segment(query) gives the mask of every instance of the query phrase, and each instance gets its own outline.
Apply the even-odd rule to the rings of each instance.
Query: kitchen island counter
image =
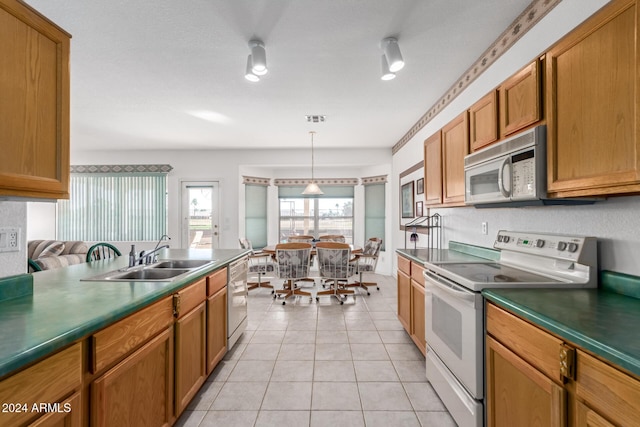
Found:
[[[126,256],[39,272],[33,274],[33,295],[19,297],[0,302],[0,377],[4,377],[145,307],[158,300],[174,293],[186,285],[248,254],[248,250],[232,249],[194,250],[169,249],[160,253],[160,259],[184,259],[215,260],[211,265],[193,271],[171,282],[105,282],[81,281],[87,278],[125,267],[129,264]]]

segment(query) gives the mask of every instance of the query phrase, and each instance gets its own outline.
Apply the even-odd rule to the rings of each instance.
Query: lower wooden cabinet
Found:
[[[77,343],[65,349],[0,382],[0,402],[3,406],[0,410],[0,426],[26,425],[30,423],[41,426],[51,426],[60,425],[77,426],[81,425],[82,411],[81,401],[82,367],[82,343]]]
[[[398,293],[397,301],[398,307],[397,312],[399,320],[405,329],[410,333],[411,327],[411,280],[409,276],[400,270],[397,271],[397,295]]]
[[[486,406],[488,426],[518,426],[523,425],[593,427],[624,426],[638,425],[640,418],[640,380],[573,345],[493,304],[488,302],[486,323],[488,335],[486,339]]]
[[[96,427],[127,426],[137,427],[148,426],[170,426],[174,420],[173,413],[173,357],[174,353],[173,326],[171,326],[98,378],[91,384],[91,425]]]
[[[424,279],[422,275],[424,269],[422,265],[409,260],[401,256],[398,256],[397,284],[398,298],[398,318],[401,323],[416,345],[424,355],[426,351],[425,328],[425,302]]]
[[[218,363],[222,360],[227,350],[227,289],[226,286],[208,298],[207,303],[207,374],[210,374]]]
[[[500,426],[509,427],[518,425],[561,426],[566,425],[566,393],[562,386],[555,383],[508,349],[488,336],[486,344],[487,424],[491,426]]]
[[[202,279],[178,292],[177,296],[180,308],[176,311],[178,319],[175,324],[175,408],[176,416],[180,415],[205,381],[207,372],[206,366],[206,280]]]
[[[425,289],[423,285],[411,279],[411,330],[410,335],[415,344],[416,344],[424,356],[426,354],[425,323]]]

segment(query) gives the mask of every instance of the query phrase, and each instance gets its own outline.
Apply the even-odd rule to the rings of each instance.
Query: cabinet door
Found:
[[[96,427],[127,426],[137,427],[146,426],[169,426],[173,421],[173,412],[172,408],[173,396],[173,328],[170,327],[93,382],[91,386],[91,425]]]
[[[640,160],[637,111],[640,101],[637,42],[636,27],[638,8],[635,1],[620,0],[612,2],[549,50],[546,56],[546,68],[547,84],[546,92],[548,163],[548,191],[557,197],[614,194],[640,191]]]
[[[580,401],[576,401],[576,416],[575,427],[614,427],[614,424],[610,423],[596,412],[592,410]]]
[[[411,308],[411,281],[410,277],[398,269],[397,274],[398,314],[398,318],[407,332],[411,335],[411,316],[410,312]]]
[[[511,77],[502,84],[499,89],[500,95],[500,108],[501,136],[504,137],[514,133],[541,120],[541,89],[540,62],[537,60],[532,63]]]
[[[80,392],[77,392],[67,399],[60,403],[59,410],[54,412],[50,412],[29,425],[31,427],[82,427],[82,401]]]
[[[468,121],[468,113],[465,111],[442,129],[442,153],[443,183],[443,204],[458,206],[464,204],[465,187],[464,168],[464,158],[469,152]]]
[[[414,280],[411,280],[411,337],[423,355],[426,355],[425,324],[425,293],[424,286]]]
[[[218,363],[223,357],[227,350],[227,288],[223,287],[214,295],[208,298],[207,305],[207,375],[210,374]]]
[[[563,388],[541,373],[491,337],[487,337],[486,343],[487,419],[488,426],[495,427],[505,427],[533,425],[550,426],[566,426],[567,422],[566,401],[566,393]]]
[[[442,204],[442,155],[441,132],[439,131],[424,141],[424,189],[425,205],[438,205]]]
[[[472,152],[476,151],[498,140],[498,100],[496,91],[493,90],[478,101],[469,109],[470,125],[469,135],[470,141],[470,148]]]
[[[203,301],[199,306],[180,318],[175,325],[176,331],[175,336],[176,342],[175,365],[176,397],[176,416],[180,415],[205,381],[206,377],[206,305]]]
[[[0,140],[3,148],[0,158],[0,195],[48,198],[68,198],[69,160],[69,60],[70,36],[23,3],[13,0],[4,0],[0,5],[0,43],[3,47],[0,56],[0,74],[2,82],[0,101]]]

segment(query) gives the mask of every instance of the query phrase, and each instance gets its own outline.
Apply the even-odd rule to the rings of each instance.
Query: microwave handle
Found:
[[[510,189],[508,192],[504,185],[504,178],[503,180],[505,166],[506,167],[509,163],[510,158],[508,155],[503,161],[500,167],[498,177],[498,187],[503,197],[508,198],[510,197]]]

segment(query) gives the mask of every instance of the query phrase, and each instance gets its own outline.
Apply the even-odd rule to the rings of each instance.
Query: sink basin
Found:
[[[214,262],[209,260],[163,260],[157,264],[153,265],[153,268],[160,269],[193,269],[202,267],[208,264]]]
[[[146,268],[148,269],[137,270],[114,275],[112,278],[107,278],[107,280],[139,280],[143,281],[164,280],[171,279],[182,274],[189,272],[191,270],[185,269],[164,269]]]

